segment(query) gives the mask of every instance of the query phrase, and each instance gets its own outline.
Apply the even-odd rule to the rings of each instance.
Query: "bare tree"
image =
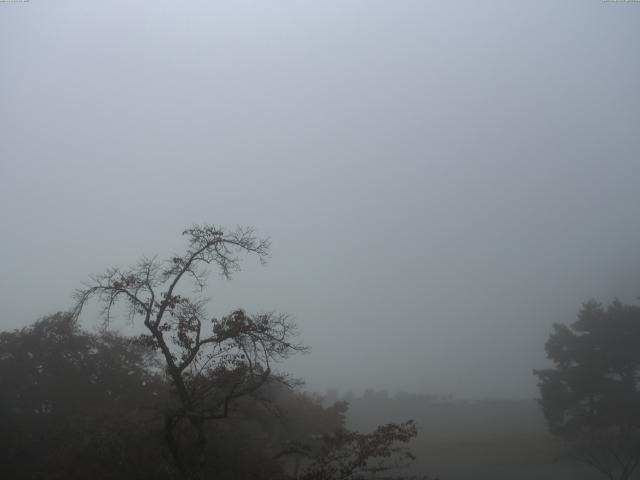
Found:
[[[198,478],[204,474],[207,442],[205,422],[228,417],[233,400],[253,393],[269,380],[285,378],[272,372],[272,363],[297,352],[305,352],[307,348],[294,341],[298,333],[296,325],[288,315],[272,313],[248,315],[241,309],[219,319],[208,317],[206,310],[207,299],[200,295],[206,285],[210,267],[217,267],[223,277],[229,279],[239,268],[241,254],[255,254],[262,263],[269,254],[269,239],[258,239],[251,228],[240,227],[230,231],[210,225],[195,225],[182,233],[189,239],[185,253],[161,262],[155,257],[142,259],[135,265],[126,269],[112,268],[94,277],[75,293],[76,304],[73,314],[76,319],[88,301],[95,297],[102,305],[102,317],[106,327],[111,320],[113,307],[118,303],[125,304],[130,322],[142,322],[147,331],[139,340],[158,350],[164,359],[167,377],[175,389],[177,400],[165,413],[165,438],[175,464],[183,478]],[[195,433],[196,464],[186,462],[176,439],[176,429],[184,423]],[[189,284],[196,287],[196,294],[190,295],[182,293]]]

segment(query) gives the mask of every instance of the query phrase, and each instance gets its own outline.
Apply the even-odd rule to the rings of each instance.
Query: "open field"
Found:
[[[500,401],[435,403],[421,402],[415,400],[357,399],[351,402],[349,421],[351,427],[370,431],[376,424],[413,419],[418,423],[420,434],[411,447],[417,458],[412,470],[438,477],[442,480],[596,480],[601,477],[592,469],[572,459],[570,451],[565,444],[547,433],[543,417],[535,401]]]

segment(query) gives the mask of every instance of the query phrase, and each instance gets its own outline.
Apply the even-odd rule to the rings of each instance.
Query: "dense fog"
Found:
[[[305,381],[307,391],[359,398],[367,391],[405,392],[459,400],[500,399],[530,401],[540,396],[533,370],[548,367],[544,346],[554,323],[571,324],[586,301],[635,303],[640,291],[640,46],[640,3],[603,1],[341,1],[221,2],[35,1],[0,3],[0,222],[2,226],[0,331],[22,328],[47,315],[73,308],[73,291],[105,268],[131,265],[144,255],[168,258],[188,247],[180,232],[195,224],[254,226],[257,237],[271,239],[271,251],[265,265],[249,255],[229,281],[212,269],[206,312],[219,318],[241,308],[248,312],[286,312],[294,319],[311,354],[289,357],[277,368]],[[88,303],[79,320],[88,331],[100,326],[98,303]],[[127,336],[142,332],[141,324],[129,325],[122,314],[110,327]]]

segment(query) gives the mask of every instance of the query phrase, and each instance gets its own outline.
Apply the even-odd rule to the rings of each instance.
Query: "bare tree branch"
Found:
[[[95,299],[103,305],[102,316],[105,328],[111,322],[113,306],[120,302],[126,307],[128,319],[132,322],[139,318],[148,332],[139,339],[159,350],[165,362],[166,372],[177,393],[179,408],[166,412],[165,433],[168,446],[179,470],[186,479],[190,476],[189,469],[183,464],[175,438],[176,426],[183,418],[197,431],[196,449],[203,463],[206,440],[203,427],[204,420],[220,419],[228,417],[231,402],[240,397],[253,394],[272,378],[272,364],[293,354],[308,351],[306,347],[293,341],[298,334],[295,322],[285,314],[265,313],[249,316],[241,309],[219,319],[209,319],[206,310],[206,299],[181,295],[176,293],[186,278],[199,291],[205,289],[209,266],[216,267],[224,278],[228,279],[240,269],[241,254],[254,254],[263,264],[269,253],[270,241],[256,237],[251,227],[237,227],[233,232],[211,225],[195,225],[183,232],[189,241],[186,251],[161,263],[156,257],[144,257],[135,265],[127,269],[112,268],[99,275],[91,276],[89,282],[75,292],[74,318],[78,318],[88,301]]]

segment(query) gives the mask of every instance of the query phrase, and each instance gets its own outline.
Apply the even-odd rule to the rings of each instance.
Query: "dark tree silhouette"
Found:
[[[163,411],[171,407],[171,380],[158,369],[159,353],[132,339],[106,331],[91,333],[82,330],[69,314],[60,313],[45,318],[26,328],[11,332],[0,332],[0,461],[3,475],[13,479],[92,479],[103,480],[152,478],[171,480],[180,477],[164,439]],[[368,478],[374,471],[379,479],[397,464],[394,460],[411,459],[405,444],[416,434],[412,424],[386,425],[366,435],[350,431],[345,426],[347,404],[341,401],[324,408],[320,397],[299,392],[281,382],[269,382],[253,394],[236,398],[232,415],[224,422],[204,422],[203,428],[208,440],[207,459],[216,468],[211,477],[223,480],[234,480],[238,478],[291,480],[296,479],[334,480]],[[193,432],[189,422],[184,422],[176,428],[176,443],[188,450]],[[183,453],[186,462],[194,459]]]
[[[598,470],[609,479],[629,480],[640,461],[640,321],[640,307],[614,302],[606,309],[600,304],[592,301],[583,305],[576,322],[569,326],[556,324],[546,344],[547,355],[554,362],[554,368],[534,371],[540,380],[541,404],[551,432],[573,443],[580,458]]]
[[[155,257],[142,259],[138,264],[124,269],[112,268],[94,277],[74,294],[77,302],[73,314],[76,319],[89,299],[96,298],[103,306],[102,314],[105,324],[109,323],[114,305],[121,301],[127,308],[129,321],[142,323],[148,332],[138,338],[140,342],[160,352],[165,364],[166,373],[175,392],[176,401],[165,413],[165,438],[177,468],[184,478],[201,478],[206,473],[207,421],[228,417],[233,401],[255,393],[270,380],[286,380],[285,376],[274,374],[273,363],[294,353],[307,351],[305,347],[294,341],[298,333],[295,323],[286,314],[264,313],[249,316],[241,309],[219,319],[210,317],[206,311],[206,300],[201,295],[185,295],[189,283],[202,293],[209,273],[206,267],[216,267],[227,280],[239,269],[241,254],[254,254],[263,263],[269,252],[269,240],[256,238],[252,229],[239,227],[232,231],[209,225],[196,226],[183,231],[189,242],[186,251],[162,262]],[[191,445],[183,445],[177,434],[182,438],[191,438]]]
[[[167,395],[165,383],[158,374],[155,354],[128,339],[112,333],[90,334],[79,329],[69,314],[60,313],[43,318],[31,326],[17,331],[0,333],[0,464],[5,478],[24,479],[92,478],[97,479],[144,478],[148,477],[169,479],[173,477],[173,466],[158,453],[163,447],[161,422],[157,420],[156,408],[165,402]]]
[[[374,432],[367,434],[350,431],[346,429],[339,429],[322,437],[323,443],[318,449],[308,449],[308,456],[311,461],[300,477],[303,480],[340,480],[369,478],[405,466],[407,461],[412,461],[414,457],[406,445],[417,435],[417,428],[412,421],[399,424],[389,424],[378,427]]]
[[[90,333],[82,330],[69,314],[60,313],[43,318],[29,327],[12,332],[0,332],[0,463],[3,473],[13,479],[77,479],[93,478],[101,480],[140,478],[176,479],[178,475],[164,441],[162,412],[166,411],[171,386],[166,376],[159,373],[157,353],[130,338],[105,331]],[[209,442],[208,457],[215,466],[215,478],[227,480],[242,478],[265,479],[286,479],[293,470],[279,454],[291,444],[320,445],[322,436],[344,428],[346,405],[339,403],[326,409],[315,397],[298,392],[281,382],[270,382],[253,395],[236,399],[233,415],[222,423],[212,422],[204,426]]]

